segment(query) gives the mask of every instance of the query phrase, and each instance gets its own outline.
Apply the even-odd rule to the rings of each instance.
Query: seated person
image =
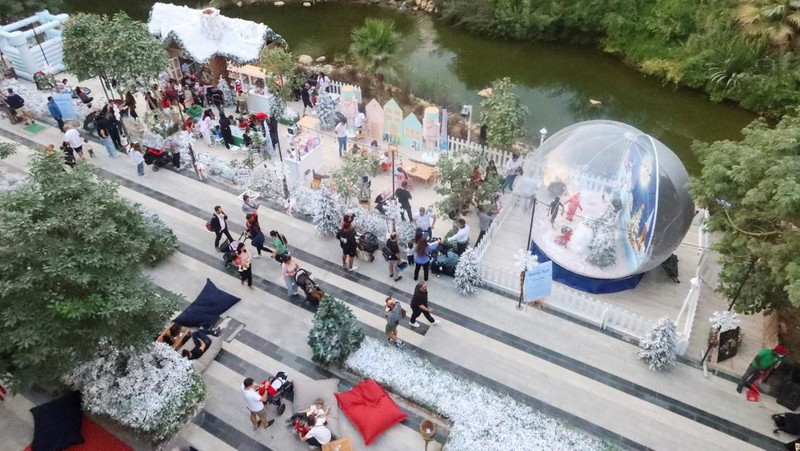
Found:
[[[183,349],[182,356],[191,360],[200,358],[213,341],[204,330],[200,329],[190,335],[195,345],[191,351]]]
[[[192,106],[186,109],[187,114],[193,119],[195,119],[199,120],[202,114],[203,110],[202,106],[195,102],[193,102]]]
[[[289,421],[289,427],[294,427],[294,432],[299,436],[297,437],[302,437],[306,435],[309,431],[314,423],[313,419],[309,419],[309,417],[303,417],[298,419],[293,422]]]
[[[174,322],[157,338],[156,342],[162,342],[167,344],[174,349],[179,349],[191,335],[189,331],[183,332],[183,327],[179,324]]]
[[[310,424],[324,424],[327,420],[327,416],[330,408],[325,406],[323,398],[316,399],[314,404],[307,409],[299,411],[292,415],[287,421],[290,422],[307,417],[311,419]]]
[[[219,125],[216,125],[214,129],[213,131],[212,129],[212,135],[217,139],[222,139],[222,135],[221,130]]]
[[[246,148],[250,148],[252,145],[253,141],[248,132],[246,131],[245,131],[242,138],[243,140],[244,145]]]
[[[313,426],[312,426],[304,436],[300,437],[300,441],[305,443],[312,447],[321,447],[332,440],[332,433],[323,423],[318,422]]]
[[[390,156],[388,152],[384,152],[379,161],[381,171],[384,172],[390,169],[391,167],[391,160]]]

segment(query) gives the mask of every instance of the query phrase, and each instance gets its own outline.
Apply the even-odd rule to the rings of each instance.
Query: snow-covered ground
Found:
[[[501,450],[600,450],[606,448],[605,444],[590,436],[509,397],[472,382],[463,380],[448,372],[438,369],[426,360],[411,352],[401,350],[375,339],[367,338],[358,350],[351,355],[345,363],[348,368],[366,377],[374,379],[391,391],[449,419],[453,424],[446,446],[447,451],[503,449]]]

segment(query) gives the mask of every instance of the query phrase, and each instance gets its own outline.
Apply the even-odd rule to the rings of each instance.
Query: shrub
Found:
[[[158,215],[139,204],[136,205],[145,221],[147,244],[147,248],[142,258],[142,263],[153,266],[162,261],[174,253],[178,246],[178,239],[171,229],[160,219]]]
[[[107,415],[122,424],[152,436],[154,442],[159,442],[169,437],[176,429],[201,408],[206,394],[205,381],[195,371],[191,362],[163,343],[154,343],[140,352],[131,347],[120,349],[103,342],[98,348],[95,359],[81,365],[65,378],[65,383],[82,392],[84,408],[94,414]]]
[[[326,295],[321,301],[313,320],[312,326],[308,338],[308,343],[312,350],[312,360],[326,366],[333,364],[342,364],[352,352],[356,350],[364,339],[364,333],[351,310],[346,304],[330,296]]]

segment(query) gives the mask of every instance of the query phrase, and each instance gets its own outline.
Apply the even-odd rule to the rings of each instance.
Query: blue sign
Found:
[[[552,261],[548,261],[539,264],[526,272],[524,286],[524,300],[527,302],[539,299],[551,295],[553,270]]]
[[[77,115],[73,103],[71,94],[59,94],[53,93],[52,96],[56,104],[61,112],[63,120],[77,120]]]

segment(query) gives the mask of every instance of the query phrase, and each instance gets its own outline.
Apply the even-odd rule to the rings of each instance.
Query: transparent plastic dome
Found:
[[[661,142],[631,126],[613,121],[595,120],[575,124],[561,130],[545,141],[532,157],[531,175],[536,181],[536,197],[538,201],[533,230],[533,239],[538,248],[562,268],[582,276],[601,279],[618,279],[645,272],[657,266],[670,256],[687,232],[694,214],[694,205],[687,188],[688,174],[679,158]]]

